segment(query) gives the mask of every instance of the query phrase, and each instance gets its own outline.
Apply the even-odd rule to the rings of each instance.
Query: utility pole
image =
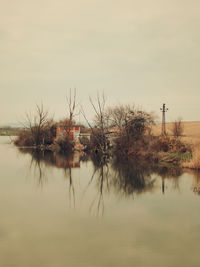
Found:
[[[168,110],[168,107],[167,109],[165,104],[164,103],[162,108],[159,109],[162,111],[162,128],[161,133],[162,135],[166,135],[166,127],[165,114]]]

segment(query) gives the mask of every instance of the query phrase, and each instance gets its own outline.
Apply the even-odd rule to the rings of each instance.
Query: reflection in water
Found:
[[[33,267],[37,266],[50,267],[80,266],[85,267],[114,266],[118,267],[122,265],[126,267],[133,266],[162,266],[166,267],[175,266],[179,267],[200,266],[199,253],[200,228],[199,199],[200,173],[191,171],[189,175],[178,168],[172,168],[168,166],[153,166],[140,162],[120,162],[113,159],[90,157],[86,155],[78,155],[79,159],[47,152],[43,153],[30,152],[20,156],[16,154],[16,148],[3,144],[1,150],[0,209],[1,213],[0,228],[0,266]],[[44,187],[35,190],[38,183]],[[28,176],[29,180],[24,179],[30,166]],[[96,214],[101,215],[101,219],[95,218]],[[71,200],[71,209],[67,206]],[[162,196],[162,189],[166,195]],[[80,167],[75,167],[78,162]]]
[[[200,197],[200,171],[198,170],[191,170],[187,169],[187,173],[192,174],[193,178],[193,180],[192,191],[193,191],[195,195],[199,195]]]
[[[152,172],[151,168],[147,165],[147,166],[142,165],[138,162],[122,162],[114,161],[112,165],[112,167],[114,171],[114,177],[113,175],[112,183],[115,188],[118,192],[122,192],[126,196],[132,195],[135,193],[137,194],[153,190],[155,179],[152,179],[151,172],[152,174]]]
[[[97,215],[103,215],[104,213],[104,194],[103,196],[104,191],[110,192],[109,191],[109,178],[110,174],[109,170],[110,170],[108,162],[109,162],[108,158],[106,157],[100,157],[93,155],[91,157],[92,163],[93,161],[94,170],[91,178],[86,188],[86,189],[90,186],[95,176],[96,180],[97,188],[97,193],[89,208],[89,209],[91,213],[94,208],[97,212]]]
[[[153,192],[156,188],[156,180],[161,178],[161,192],[164,194],[166,190],[165,181],[171,179],[172,183],[173,189],[179,191],[179,179],[183,173],[182,169],[178,167],[170,166],[150,165],[146,162],[128,161],[118,161],[115,159],[103,158],[95,155],[89,156],[85,154],[77,152],[73,154],[67,155],[50,152],[42,152],[34,150],[29,150],[21,150],[21,152],[30,154],[31,158],[30,169],[34,167],[35,177],[38,177],[38,185],[43,186],[47,181],[46,171],[49,166],[63,169],[65,178],[69,181],[69,192],[68,192],[70,207],[72,202],[75,208],[75,193],[76,189],[73,181],[72,170],[74,168],[80,168],[80,162],[91,161],[93,165],[93,172],[90,179],[83,192],[83,197],[86,195],[89,188],[92,184],[96,185],[97,193],[90,205],[89,210],[91,211],[96,210],[98,215],[99,214],[103,215],[105,206],[104,201],[104,193],[109,194],[111,189],[118,195],[126,197],[145,193],[146,192]],[[200,174],[196,175],[196,184],[193,191],[197,194],[200,194]],[[37,171],[38,175],[35,175]]]
[[[72,168],[79,168],[80,166],[80,158],[82,154],[80,153],[79,152],[67,155],[63,154],[54,153],[50,151],[40,151],[32,149],[21,149],[19,150],[23,153],[27,153],[31,155],[31,159],[30,166],[29,170],[34,169],[34,177],[36,177],[38,181],[38,185],[42,187],[47,181],[46,171],[48,167],[55,167],[63,169],[64,173],[64,177],[69,181],[69,203],[71,207],[71,205],[72,201],[75,208],[75,188],[73,183],[72,174]]]
[[[80,153],[75,153],[71,155],[70,154],[67,158],[65,155],[56,154],[56,166],[59,168],[73,168],[80,167]]]
[[[34,171],[34,177],[36,177],[38,185],[42,187],[47,181],[47,179],[45,173],[45,169],[43,165],[41,160],[41,156],[39,152],[37,151],[31,151],[30,156],[31,154],[31,158],[29,170],[33,169]]]
[[[162,181],[162,192],[164,195],[165,191],[165,179],[169,179],[171,178],[173,182],[173,185],[174,189],[179,191],[179,179],[183,173],[182,168],[181,168],[177,166],[159,166],[159,165],[155,167],[154,168],[155,173],[159,175],[161,177]]]
[[[81,153],[77,152],[78,153],[68,154],[69,155],[55,153],[50,151],[41,151],[33,149],[20,149],[20,152],[26,154],[30,154],[32,158],[32,161],[34,161],[42,163],[47,166],[57,166],[55,167],[66,169],[64,168],[72,167],[70,168],[80,167],[80,161]]]

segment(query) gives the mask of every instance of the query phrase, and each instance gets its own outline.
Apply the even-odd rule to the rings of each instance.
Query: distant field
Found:
[[[183,134],[183,135],[182,139],[187,142],[192,144],[200,142],[200,121],[193,121],[189,122],[183,122],[184,129]],[[153,132],[156,135],[160,135],[161,131],[161,124],[158,124],[152,128]],[[174,123],[166,123],[166,129],[168,134],[171,135],[172,135],[172,124]]]
[[[19,135],[19,134],[22,129],[18,128],[0,128],[0,136],[15,136]]]

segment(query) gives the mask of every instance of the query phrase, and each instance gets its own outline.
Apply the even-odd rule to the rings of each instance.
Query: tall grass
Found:
[[[183,162],[182,165],[184,167],[194,169],[200,170],[200,145],[199,143],[195,145],[194,146],[192,150],[192,158],[188,161]]]

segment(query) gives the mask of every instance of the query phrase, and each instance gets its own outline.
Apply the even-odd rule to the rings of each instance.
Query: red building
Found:
[[[63,137],[69,135],[69,138],[72,140],[76,140],[80,135],[80,126],[76,125],[72,125],[71,127],[64,126],[62,125],[58,125],[56,131],[56,138]]]

